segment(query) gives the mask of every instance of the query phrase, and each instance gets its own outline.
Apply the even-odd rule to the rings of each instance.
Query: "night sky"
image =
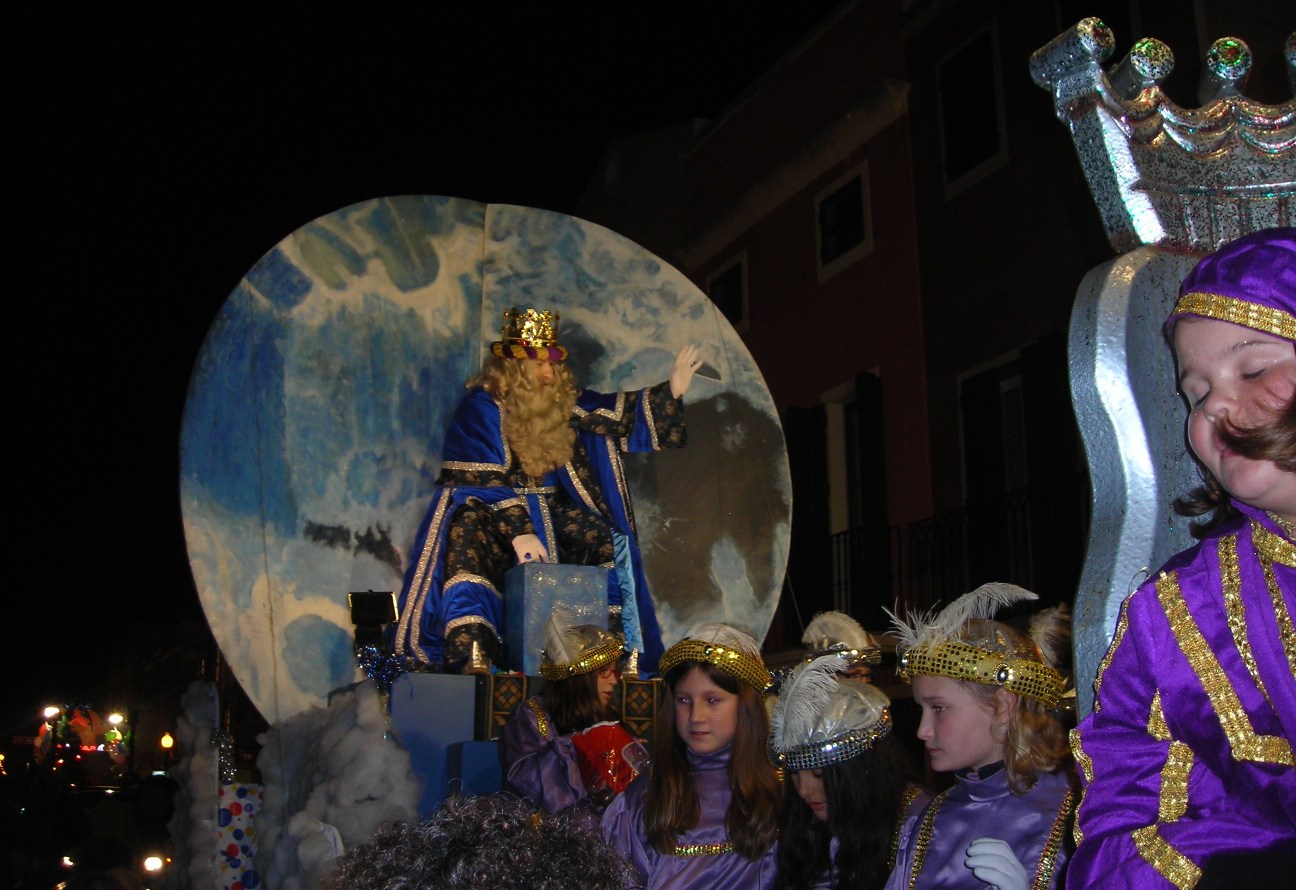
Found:
[[[570,212],[609,139],[721,112],[836,4],[828,2],[764,5],[726,2],[644,5],[635,13],[610,4],[558,10],[529,5],[510,13],[424,11],[411,18],[363,19],[310,14],[202,21],[200,26],[146,17],[81,19],[12,38],[36,43],[38,61],[14,87],[20,94],[9,207],[21,247],[8,252],[24,283],[9,295],[21,310],[9,342],[17,390],[11,474],[17,485],[14,564],[0,673],[0,732],[24,732],[14,719],[48,698],[93,703],[104,695],[105,662],[118,635],[146,620],[160,628],[201,615],[188,569],[178,504],[178,435],[190,368],[224,297],[263,253],[308,221],[358,201],[388,195],[429,193]]]

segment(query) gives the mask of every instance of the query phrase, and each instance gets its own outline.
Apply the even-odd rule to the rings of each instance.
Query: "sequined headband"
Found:
[[[555,663],[549,659],[547,652],[543,654],[540,666],[540,673],[543,678],[550,681],[556,681],[591,672],[618,661],[624,652],[624,647],[619,643],[605,643],[585,649],[576,661],[569,663]]]
[[[856,730],[819,742],[803,744],[781,751],[771,747],[769,753],[771,761],[781,768],[792,770],[818,769],[851,759],[869,750],[892,730],[892,720],[888,709],[883,709],[879,720],[870,727]]]
[[[851,666],[863,664],[872,665],[881,664],[882,654],[880,647],[851,648],[844,644],[838,644],[819,648],[810,648],[804,660],[811,661],[818,657],[831,654],[838,656],[846,666]]]
[[[897,675],[908,682],[912,675],[939,676],[1004,687],[1015,693],[1038,701],[1049,709],[1056,707],[1065,687],[1065,680],[1059,672],[1040,661],[1009,657],[960,642],[949,641],[913,649],[900,654]]]
[[[772,684],[772,677],[760,658],[738,649],[694,639],[684,639],[669,648],[659,660],[658,670],[663,677],[682,662],[693,661],[711,664],[763,694]]]
[[[1264,305],[1225,295],[1198,291],[1183,294],[1177,302],[1172,313],[1172,320],[1182,315],[1193,315],[1231,323],[1272,334],[1287,340],[1296,340],[1296,317],[1279,308]]]

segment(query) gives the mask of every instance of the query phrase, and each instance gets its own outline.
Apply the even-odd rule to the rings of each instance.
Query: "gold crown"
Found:
[[[547,651],[542,651],[542,658],[540,666],[540,674],[544,679],[552,681],[560,680],[594,671],[619,660],[624,652],[624,646],[618,641],[605,643],[590,647],[582,651],[576,661],[569,663],[557,663],[550,660]]]
[[[1050,709],[1056,707],[1065,687],[1065,679],[1055,669],[1039,660],[1035,652],[1014,654],[998,653],[957,641],[945,641],[931,645],[913,648],[900,655],[897,671],[902,680],[909,681],[912,675],[939,676],[1004,687],[1017,694],[1034,699]]]
[[[663,677],[682,662],[693,661],[711,664],[763,694],[772,684],[772,677],[760,657],[735,648],[694,639],[684,639],[669,648],[659,661],[658,670]]]

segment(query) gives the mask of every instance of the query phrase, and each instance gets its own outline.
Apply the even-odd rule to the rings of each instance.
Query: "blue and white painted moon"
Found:
[[[681,273],[635,244],[599,226],[549,211],[439,197],[415,196],[369,200],[318,219],[290,235],[257,263],[226,300],[196,361],[182,428],[181,497],[190,564],[204,609],[222,651],[255,705],[272,723],[325,701],[329,692],[356,679],[346,593],[357,590],[400,590],[407,555],[437,477],[444,427],[497,332],[503,308],[532,305],[561,312],[560,335],[579,383],[604,391],[638,388],[664,380],[678,347],[696,342],[723,382],[696,378],[686,399],[690,446],[682,451],[629,457],[627,468],[648,576],[668,645],[697,620],[726,620],[763,637],[774,614],[786,562],[791,503],[786,453],[774,405],[753,359],[729,324]]]

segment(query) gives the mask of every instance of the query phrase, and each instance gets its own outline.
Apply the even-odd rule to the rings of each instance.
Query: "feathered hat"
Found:
[[[726,624],[715,622],[696,624],[687,631],[684,638],[669,648],[659,660],[658,670],[663,677],[682,662],[693,661],[711,664],[761,693],[765,693],[772,684],[772,678],[765,666],[757,643],[751,636]]]
[[[554,612],[543,628],[544,645],[540,667],[541,676],[548,681],[562,680],[596,670],[619,661],[624,652],[624,644],[620,636],[593,624],[570,625],[571,616],[563,611]]]
[[[806,648],[807,660],[812,660],[824,655],[833,654],[839,659],[839,670],[859,664],[878,664],[881,660],[881,648],[871,635],[852,617],[839,611],[826,611],[815,616],[806,628],[801,641]]]
[[[1032,637],[991,619],[1002,606],[1038,598],[1036,594],[1007,583],[987,583],[960,597],[939,613],[917,613],[909,625],[891,612],[899,656],[898,675],[907,682],[914,675],[939,676],[1004,687],[1019,695],[1035,699],[1049,709],[1056,707],[1065,687],[1065,678],[1045,659],[1044,652],[1055,658],[1061,641],[1066,639],[1067,612],[1064,606],[1041,613],[1031,624]]]
[[[817,769],[851,759],[870,749],[892,729],[888,697],[874,685],[839,680],[836,675],[842,665],[838,654],[831,653],[797,666],[784,683],[771,722],[769,745],[771,760],[779,767],[794,770]]]
[[[491,350],[495,356],[504,358],[531,359],[549,362],[562,362],[568,358],[568,350],[557,343],[557,329],[559,314],[550,310],[539,311],[533,308],[521,309],[514,307],[503,312],[503,323],[500,340],[492,343]]]

